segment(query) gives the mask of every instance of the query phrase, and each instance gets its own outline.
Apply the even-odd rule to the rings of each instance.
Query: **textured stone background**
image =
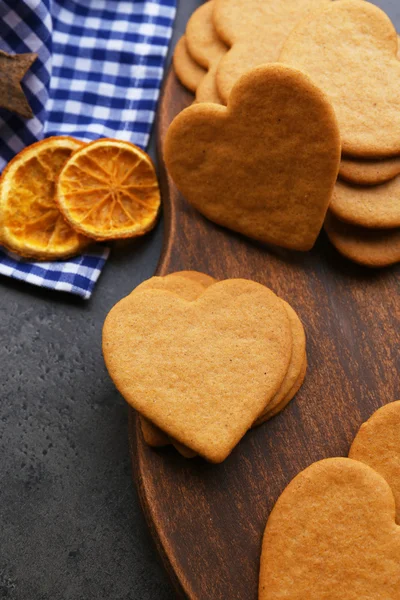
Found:
[[[90,302],[80,301],[58,293],[47,292],[0,277],[0,598],[11,600],[169,600],[174,598],[148,534],[131,479],[127,432],[127,408],[108,377],[101,354],[101,329],[105,316],[111,307],[144,279],[152,275],[157,264],[162,240],[162,224],[154,232],[140,241],[121,244],[114,250]],[[184,30],[187,18],[201,0],[181,0],[173,44]],[[400,28],[400,4],[398,0],[380,0],[377,4],[386,9]]]
[[[101,329],[106,314],[115,303],[155,270],[162,242],[162,223],[154,232],[138,241],[123,243],[114,249],[91,300],[87,302],[54,292],[44,291],[0,277],[0,598],[13,600],[172,600],[174,596],[157,556],[145,524],[132,481],[127,432],[127,408],[107,375],[101,353]],[[189,14],[201,2],[194,0],[184,0],[180,3],[173,44],[184,29]]]

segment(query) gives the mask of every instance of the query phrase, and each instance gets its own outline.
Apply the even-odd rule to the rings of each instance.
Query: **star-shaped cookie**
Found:
[[[33,53],[10,55],[0,50],[0,107],[17,114],[24,118],[28,119],[33,117],[33,113],[20,84],[23,77],[37,58],[37,54]]]

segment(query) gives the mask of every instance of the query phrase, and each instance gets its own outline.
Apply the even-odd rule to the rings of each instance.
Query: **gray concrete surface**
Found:
[[[87,302],[54,292],[46,291],[2,277],[0,281],[0,597],[9,600],[171,600],[175,597],[160,564],[145,524],[131,476],[127,431],[127,408],[107,375],[101,353],[101,327],[108,310],[141,281],[153,274],[159,256],[162,240],[162,222],[154,232],[140,240],[121,244],[112,253],[91,300]],[[172,47],[184,29],[189,14],[200,2],[193,0],[182,0],[179,7]],[[150,151],[154,155],[154,140]]]
[[[0,598],[14,600],[173,600],[174,596],[152,545],[131,479],[127,434],[127,408],[106,373],[100,349],[102,323],[109,309],[141,281],[152,275],[157,263],[162,241],[161,223],[154,232],[141,240],[122,244],[115,248],[90,302],[81,301],[62,294],[45,291],[4,278],[0,280]],[[173,45],[184,30],[188,16],[201,0],[181,0],[175,30]],[[400,6],[398,0],[379,0],[379,4],[400,27]]]

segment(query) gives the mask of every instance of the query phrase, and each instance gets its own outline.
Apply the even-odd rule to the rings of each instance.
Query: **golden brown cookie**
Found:
[[[340,162],[340,137],[333,109],[325,97],[303,73],[281,65],[272,65],[254,69],[243,76],[232,91],[228,107],[200,104],[187,108],[174,119],[167,133],[164,149],[164,158],[172,178],[187,200],[211,221],[261,241],[299,250],[307,250],[312,247],[321,228],[332,194]]]
[[[106,365],[113,380],[123,397],[144,416],[178,441],[212,462],[220,462],[225,459],[247,431],[268,400],[272,398],[281,385],[289,364],[292,342],[291,330],[286,311],[280,299],[264,286],[251,281],[238,279],[219,282],[211,286],[196,300],[190,302],[163,290],[142,290],[124,298],[108,313],[103,330],[103,351]]]
[[[304,329],[297,315],[290,305],[282,301],[287,311],[292,330],[293,342],[292,353],[288,371],[279,390],[266,409],[253,425],[258,426],[279,413],[292,399],[300,388],[305,377],[307,362],[305,352],[305,336]],[[194,299],[199,290],[197,286],[193,289],[180,282],[181,277],[203,284],[205,288],[217,281],[209,275],[195,271],[182,271],[170,274],[165,277],[154,277],[144,282],[136,289],[166,289],[177,294],[181,293],[188,299]],[[184,457],[191,458],[195,456],[194,452],[175,441],[145,418],[140,417],[143,436],[147,444],[153,447],[162,447],[172,443]],[[296,371],[296,377],[293,376]]]
[[[292,331],[293,342],[291,358],[287,373],[278,392],[268,405],[261,416],[256,421],[252,427],[259,426],[283,410],[296,394],[302,385],[305,377],[307,366],[305,347],[305,332],[300,320],[291,306],[284,301],[282,301],[287,311]],[[174,277],[178,280],[182,277],[202,283],[205,288],[217,281],[209,275],[195,271],[180,271],[163,278],[151,278],[145,285],[154,289],[167,289],[178,294],[183,289],[174,285]],[[175,441],[145,418],[140,417],[143,436],[147,444],[153,447],[162,447],[172,443],[183,456],[191,458],[197,454]],[[184,294],[188,299],[192,299],[191,295],[184,288]],[[160,279],[164,280],[160,286]]]
[[[186,458],[194,458],[197,454],[182,444],[172,439],[159,428],[143,417],[140,417],[140,421],[143,438],[148,445],[154,448],[164,447],[172,444],[180,454]]]
[[[182,36],[176,45],[173,57],[173,64],[176,75],[182,84],[191,91],[195,93],[203,78],[205,77],[207,70],[198,64],[190,55],[188,51],[185,36]]]
[[[400,524],[400,400],[384,406],[374,413],[370,419],[362,425],[350,449],[349,458],[363,462],[380,474],[387,482],[391,488],[396,502],[396,515],[397,523]]]
[[[132,294],[141,289],[163,289],[172,292],[185,299],[189,300],[193,300],[199,297],[208,286],[213,284],[217,280],[206,274],[195,271],[182,271],[170,274],[164,277],[152,277],[136,287]],[[140,417],[143,436],[146,443],[153,447],[162,447],[172,443],[185,457],[190,458],[194,453],[177,442],[172,439],[159,428],[143,417]]]
[[[197,452],[196,452],[192,450],[186,446],[176,441],[172,441],[173,445],[180,454],[185,458],[190,459],[195,457],[198,456]]]
[[[135,288],[131,293],[131,295],[143,290],[163,290],[170,291],[184,299],[189,301],[197,299],[203,292],[206,287],[202,280],[188,277],[179,273],[174,273],[163,277],[155,276],[144,281]]]
[[[342,157],[339,173],[339,177],[343,180],[350,183],[362,185],[377,185],[391,180],[400,174],[400,157],[395,157],[377,161],[369,160],[357,159],[349,157]]]
[[[146,443],[150,446],[155,448],[167,446],[167,445],[171,444],[171,440],[167,434],[166,434],[159,428],[154,425],[148,420],[141,416],[139,418],[143,437]]]
[[[209,69],[212,63],[218,61],[227,50],[225,44],[220,40],[213,24],[212,15],[214,4],[214,0],[210,0],[202,5],[194,11],[187,24],[186,33],[186,39],[189,52],[192,57],[195,61],[206,69]]]
[[[214,0],[210,0],[198,8],[193,14],[187,23],[186,36],[188,51],[196,62],[207,70],[207,75],[203,78],[196,91],[196,102],[209,102],[222,104],[216,85],[216,69],[221,58],[227,51],[227,48],[218,36],[213,24],[212,16]]]
[[[275,416],[283,410],[295,396],[302,386],[306,375],[307,369],[307,357],[305,356],[300,373],[296,381],[291,389],[285,398],[275,407],[267,412],[264,417],[265,421]]]
[[[168,279],[176,277],[182,277],[190,280],[202,284],[204,288],[208,287],[217,281],[215,278],[205,273],[197,271],[191,271],[185,270],[183,271],[179,271],[169,274],[166,276]]]
[[[280,412],[294,397],[304,381],[307,365],[305,346],[305,332],[300,320],[291,306],[284,301],[282,301],[288,314],[292,332],[293,344],[291,358],[288,369],[280,389],[257,420],[252,427],[259,426]],[[145,285],[154,289],[167,289],[178,294],[183,289],[174,285],[174,277],[178,280],[182,277],[202,283],[205,288],[217,281],[209,275],[195,271],[182,271],[171,274],[164,278],[151,278]],[[173,440],[166,434],[146,419],[140,417],[143,436],[147,444],[153,447],[162,447],[172,443],[181,454],[188,458],[194,457],[195,453]],[[184,288],[184,294],[188,299],[192,299],[191,295]],[[164,280],[160,286],[160,279]]]
[[[214,0],[214,10],[213,17],[215,26],[218,33],[230,49],[220,62],[217,71],[217,88],[223,101],[227,104],[230,93],[237,80],[247,71],[257,66],[278,61],[279,56],[282,46],[288,35],[298,22],[311,11],[318,9],[327,4],[332,0]]]
[[[215,76],[216,72],[216,65],[213,65],[209,70],[204,78],[203,78],[196,91],[195,101],[199,103],[210,102],[216,104],[223,104],[223,103],[217,89]]]
[[[328,212],[324,226],[326,232],[331,242],[340,253],[347,258],[357,263],[370,267],[385,267],[400,262],[400,228],[392,229],[368,229],[348,224],[341,221]]]
[[[378,186],[360,186],[348,184],[344,182],[338,181],[329,208],[333,215],[345,222],[367,228],[376,229],[389,229],[400,227],[400,175],[394,179]]]
[[[345,458],[332,458],[315,463],[297,476],[288,486],[278,500],[268,520],[262,546],[259,587],[259,600],[341,600],[398,600],[400,591],[400,528],[395,522],[395,504],[392,491],[383,477],[363,463]]]
[[[306,338],[304,328],[297,314],[291,306],[286,302],[282,300],[288,315],[291,327],[292,335],[292,353],[291,358],[287,372],[280,388],[271,401],[267,405],[257,419],[254,424],[259,425],[264,422],[267,414],[273,416],[275,410],[282,402],[288,398],[292,390],[300,377],[306,361]],[[298,389],[294,391],[297,393]]]
[[[376,6],[363,0],[342,0],[334,2],[305,19],[295,28],[286,41],[280,56],[280,61],[308,73],[313,80],[328,96],[332,102],[338,118],[344,153],[357,157],[386,157],[400,154],[400,96],[398,92],[398,83],[400,76],[400,62],[397,57],[398,44],[396,31],[388,16]]]
[[[261,425],[269,420],[284,410],[300,389],[304,381],[307,369],[307,359],[305,355],[303,362],[300,372],[296,381],[291,389],[286,396],[282,399],[280,403],[270,410],[266,410],[263,415],[256,420],[252,427],[257,427]]]

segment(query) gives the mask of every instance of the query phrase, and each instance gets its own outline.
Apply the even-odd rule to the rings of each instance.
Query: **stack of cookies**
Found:
[[[339,180],[325,221],[324,228],[330,240],[337,250],[346,257],[360,264],[370,267],[383,267],[391,265],[400,261],[400,177],[398,176],[391,181],[376,186],[356,185],[348,184]]]
[[[209,0],[195,11],[188,23],[185,35],[181,39],[177,46],[174,57],[174,66],[177,76],[186,87],[195,93],[197,102],[213,102],[226,105],[234,85],[242,75],[257,66],[278,62],[281,49],[287,37],[296,24],[312,12],[329,4],[332,0],[287,0],[283,2],[276,0]]]
[[[270,222],[275,216],[283,221],[290,215],[294,230],[300,231],[303,225],[308,228],[311,220],[318,235],[323,203],[303,189],[307,203],[319,208],[314,215],[301,215],[294,195],[299,183],[312,176],[303,172],[297,180],[293,170],[295,159],[293,148],[307,131],[313,136],[310,125],[319,123],[319,116],[315,109],[315,96],[308,90],[308,115],[315,115],[315,120],[307,118],[306,110],[291,111],[291,119],[281,112],[293,108],[299,92],[300,70],[335,112],[342,150],[338,184],[333,195],[330,185],[335,158],[333,126],[325,133],[331,146],[316,149],[324,175],[316,172],[311,184],[324,184],[331,204],[324,224],[330,240],[342,254],[359,263],[370,266],[384,266],[400,261],[400,98],[398,91],[400,65],[397,33],[388,16],[374,5],[363,0],[287,0],[209,0],[194,13],[174,56],[175,72],[183,84],[196,93],[196,101],[227,105],[229,109],[207,107],[192,109],[172,124],[165,146],[166,163],[177,186],[191,204],[216,223],[265,242],[301,250],[309,250],[316,238],[315,233],[299,241],[288,227],[280,228]],[[233,116],[238,120],[240,114],[241,129],[235,137],[225,125]],[[279,78],[277,63],[285,66],[286,87]],[[275,108],[271,109],[268,97],[275,88]],[[186,159],[176,151],[177,143],[183,143]],[[287,99],[288,87],[292,88],[292,105]],[[198,144],[197,150],[189,150],[195,139]],[[248,131],[254,143],[246,145]],[[227,129],[227,135],[219,135],[219,128]],[[273,118],[269,119],[264,109],[266,105]],[[301,165],[303,158],[301,152],[296,154]],[[238,179],[229,185],[232,175]],[[260,161],[267,166],[264,171],[260,166]],[[261,177],[265,173],[269,186]],[[215,190],[208,190],[205,181]],[[251,206],[246,213],[243,205]],[[192,173],[197,170],[198,180]]]
[[[181,82],[189,89],[195,93],[196,101],[201,102],[212,102],[222,104],[216,85],[216,71],[221,58],[226,54],[228,48],[218,36],[214,26],[212,18],[214,5],[213,0],[200,6],[194,13],[188,23],[186,33],[178,43],[174,55],[173,62],[176,73]]]
[[[284,408],[302,385],[306,370],[306,346],[304,329],[295,311],[265,286],[249,280],[234,279],[217,282],[210,276],[195,272],[181,272],[162,277],[154,277],[144,282],[112,309],[106,319],[103,331],[103,352],[107,368],[120,393],[141,415],[143,436],[152,447],[173,444],[186,458],[198,454],[213,463],[222,462],[251,427],[263,423]]]
[[[178,78],[195,93],[196,103],[177,116],[167,132],[164,150],[165,163],[173,180],[188,202],[211,221],[264,243],[305,251],[312,248],[323,225],[339,170],[341,146],[338,124],[330,102],[309,77],[295,69],[277,64],[280,49],[292,28],[311,8],[316,9],[321,0],[279,2],[268,0],[211,0],[202,5],[192,16],[175,52],[174,65]]]
[[[328,236],[339,251],[356,262],[370,266],[384,266],[400,261],[400,98],[398,91],[400,64],[398,57],[398,38],[395,28],[385,13],[372,4],[359,0],[342,0],[320,10],[298,25],[288,38],[281,52],[280,61],[308,73],[314,81],[327,95],[332,103],[338,118],[342,141],[343,158],[336,187],[325,226]]]
[[[293,600],[313,600],[346,598],[350,600],[372,599],[398,600],[400,590],[400,402],[394,402],[378,410],[360,429],[350,449],[349,458],[331,458],[313,464],[295,478],[284,491],[272,511],[265,530],[262,550],[259,587],[259,600],[275,600],[286,598]]]

